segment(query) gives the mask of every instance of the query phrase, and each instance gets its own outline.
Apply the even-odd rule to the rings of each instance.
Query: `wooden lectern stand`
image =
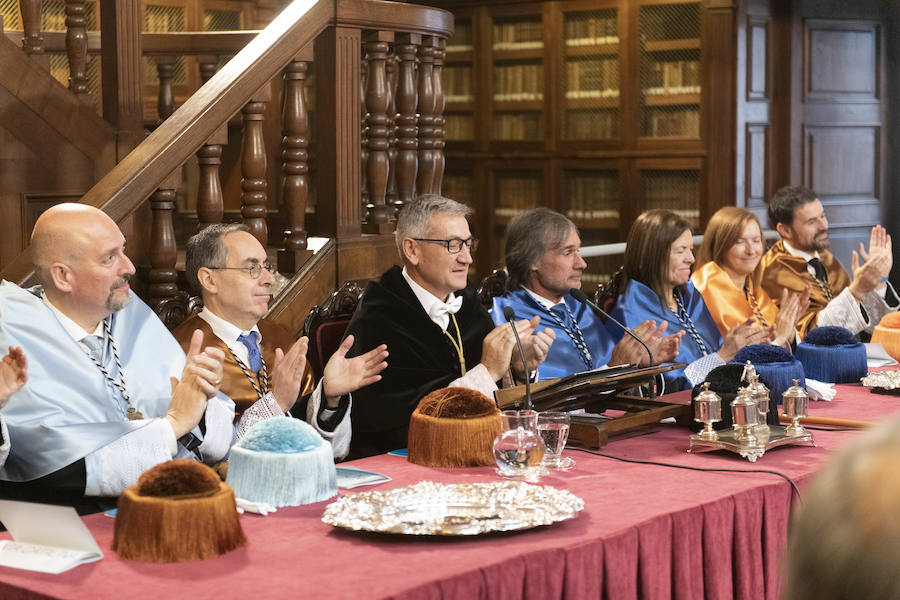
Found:
[[[639,385],[651,384],[656,376],[668,371],[684,367],[683,362],[645,368],[630,366],[605,368],[532,384],[531,389],[533,409],[539,411],[570,411],[583,408],[590,414],[572,415],[569,437],[590,448],[599,448],[606,444],[611,435],[623,433],[671,417],[686,425],[690,425],[691,409],[689,404],[677,404],[628,394]],[[502,409],[525,408],[525,385],[496,390],[495,397],[498,406]],[[607,410],[622,411],[621,416],[606,416],[599,414]]]

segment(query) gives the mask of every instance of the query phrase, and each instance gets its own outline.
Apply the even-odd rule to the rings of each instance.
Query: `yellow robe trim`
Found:
[[[725,336],[729,330],[742,323],[754,315],[752,307],[744,292],[736,287],[728,274],[714,261],[710,261],[692,274],[691,278],[696,288],[701,294],[721,334]],[[751,290],[755,296],[761,313],[769,326],[773,325],[779,308],[766,292],[751,282]]]

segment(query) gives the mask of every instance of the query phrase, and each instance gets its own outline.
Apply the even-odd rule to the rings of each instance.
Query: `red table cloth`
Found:
[[[83,518],[105,553],[105,559],[53,576],[0,567],[0,598],[131,599],[189,598],[392,598],[401,599],[554,598],[689,599],[706,598],[777,599],[779,588],[779,557],[786,544],[792,489],[787,480],[770,473],[704,472],[624,462],[567,449],[578,464],[573,471],[549,475],[540,483],[567,489],[585,500],[585,510],[572,520],[528,531],[471,538],[421,538],[355,533],[335,529],[320,521],[326,502],[297,508],[284,508],[266,517],[248,514],[240,517],[250,545],[213,560],[175,564],[148,564],[120,559],[111,549],[114,519],[101,514]],[[688,430],[663,423],[651,434],[613,441],[600,452],[617,457],[712,469],[773,470],[793,479],[801,488],[832,452],[859,433],[851,431],[814,431],[817,447],[789,446],[772,450],[754,464],[723,452],[687,454]],[[384,455],[356,461],[353,466],[388,474],[394,481],[364,489],[386,489],[428,480],[452,483],[497,480],[491,468],[449,470],[420,467],[396,456]],[[897,411],[898,398],[873,394],[858,385],[840,385],[834,402],[811,402],[811,415],[877,421]]]

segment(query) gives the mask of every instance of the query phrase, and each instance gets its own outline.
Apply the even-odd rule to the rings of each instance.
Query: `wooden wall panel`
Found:
[[[879,182],[880,177],[879,140],[880,127],[832,126],[811,126],[805,128],[806,169],[803,184],[817,191],[821,197],[828,196],[859,197],[876,202],[880,195]]]
[[[837,22],[830,20],[810,20],[806,22],[804,78],[807,101],[816,100],[827,100],[831,101],[848,100],[854,101],[867,100],[877,101],[879,97],[878,74],[880,70],[878,45],[880,37],[879,26],[874,23]]]
[[[768,98],[769,92],[769,72],[768,68],[769,60],[769,20],[758,17],[748,16],[747,35],[747,100],[763,100]]]
[[[815,190],[826,209],[832,242],[831,249],[845,266],[849,266],[850,253],[862,242],[868,243],[870,225],[882,221],[885,207],[889,200],[886,187],[887,145],[883,130],[887,122],[885,55],[885,4],[872,0],[862,0],[852,3],[824,2],[820,0],[795,0],[792,18],[791,77],[793,88],[791,100],[791,183],[805,185]]]
[[[767,171],[766,164],[768,157],[768,138],[769,126],[764,123],[748,123],[745,136],[746,142],[746,177],[745,186],[746,196],[745,200],[747,208],[752,210],[762,208],[764,213],[769,192],[767,181]]]

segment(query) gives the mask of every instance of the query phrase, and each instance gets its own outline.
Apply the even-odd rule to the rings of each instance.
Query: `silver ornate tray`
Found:
[[[485,533],[528,529],[573,518],[584,508],[584,501],[567,491],[547,486],[530,485],[524,482],[504,481],[468,484],[444,484],[428,481],[423,481],[413,485],[384,491],[372,491],[345,495],[326,507],[322,520],[328,524],[350,530],[411,535],[469,536]]]
[[[738,454],[753,463],[767,451],[782,445],[807,444],[815,446],[811,432],[807,430],[800,434],[789,434],[784,426],[778,425],[768,425],[766,430],[755,431],[756,443],[751,445],[744,440],[738,438],[734,429],[727,428],[717,431],[718,438],[714,440],[703,439],[699,434],[690,435],[690,445],[688,452],[694,453],[712,450],[727,450]]]
[[[896,395],[900,395],[900,369],[893,369],[895,370],[872,372],[861,379],[863,386],[872,388],[873,392]]]

